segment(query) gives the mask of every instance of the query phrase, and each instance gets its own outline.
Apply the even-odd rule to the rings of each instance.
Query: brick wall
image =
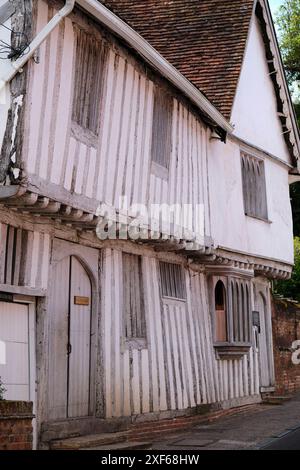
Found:
[[[30,402],[0,400],[0,450],[32,450],[32,444],[33,434],[32,425],[32,420],[33,416],[32,411],[32,403]]]
[[[300,365],[294,365],[292,362],[292,355],[291,346],[294,340],[300,340],[300,304],[287,300],[274,298],[272,304],[273,341],[274,347],[275,374],[276,382],[276,392],[280,394],[286,394],[295,392],[296,390],[300,390]]]

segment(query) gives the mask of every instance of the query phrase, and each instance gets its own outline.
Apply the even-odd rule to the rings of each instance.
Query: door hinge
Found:
[[[67,345],[67,354],[70,355],[72,351],[72,346],[69,342]]]

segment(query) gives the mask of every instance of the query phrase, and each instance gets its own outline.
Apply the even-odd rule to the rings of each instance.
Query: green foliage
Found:
[[[0,400],[3,400],[4,398],[4,394],[6,391],[5,387],[4,387],[0,376]]]
[[[295,110],[298,124],[299,130],[300,128],[300,103],[294,103]]]
[[[295,263],[294,268],[291,279],[286,281],[276,281],[274,284],[274,292],[288,298],[298,301],[300,301],[300,237],[294,237]]]
[[[289,82],[291,83],[296,80],[300,80],[300,0],[284,0],[283,5],[280,6],[276,17],[276,21],[279,31],[279,39],[282,56]]]
[[[290,186],[290,195],[292,210],[293,218],[293,222],[294,236],[299,237],[300,237],[300,182],[298,182],[291,185]]]

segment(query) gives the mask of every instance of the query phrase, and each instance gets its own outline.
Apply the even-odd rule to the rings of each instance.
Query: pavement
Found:
[[[291,400],[279,405],[270,405],[262,404],[255,407],[244,413],[221,418],[209,424],[196,425],[187,431],[173,435],[165,436],[158,442],[153,442],[151,449],[156,450],[244,450],[267,450],[271,449],[286,450],[300,450],[300,394],[296,394]]]

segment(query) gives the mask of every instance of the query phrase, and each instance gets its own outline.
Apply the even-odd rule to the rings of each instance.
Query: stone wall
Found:
[[[32,410],[32,402],[0,400],[0,450],[32,450],[33,433],[32,422],[33,417]]]
[[[293,364],[292,359],[292,343],[296,340],[300,340],[300,304],[289,300],[283,299],[273,298],[272,307],[273,338],[274,350],[276,389],[277,394],[286,394],[295,392],[296,390],[300,390],[300,365]]]

